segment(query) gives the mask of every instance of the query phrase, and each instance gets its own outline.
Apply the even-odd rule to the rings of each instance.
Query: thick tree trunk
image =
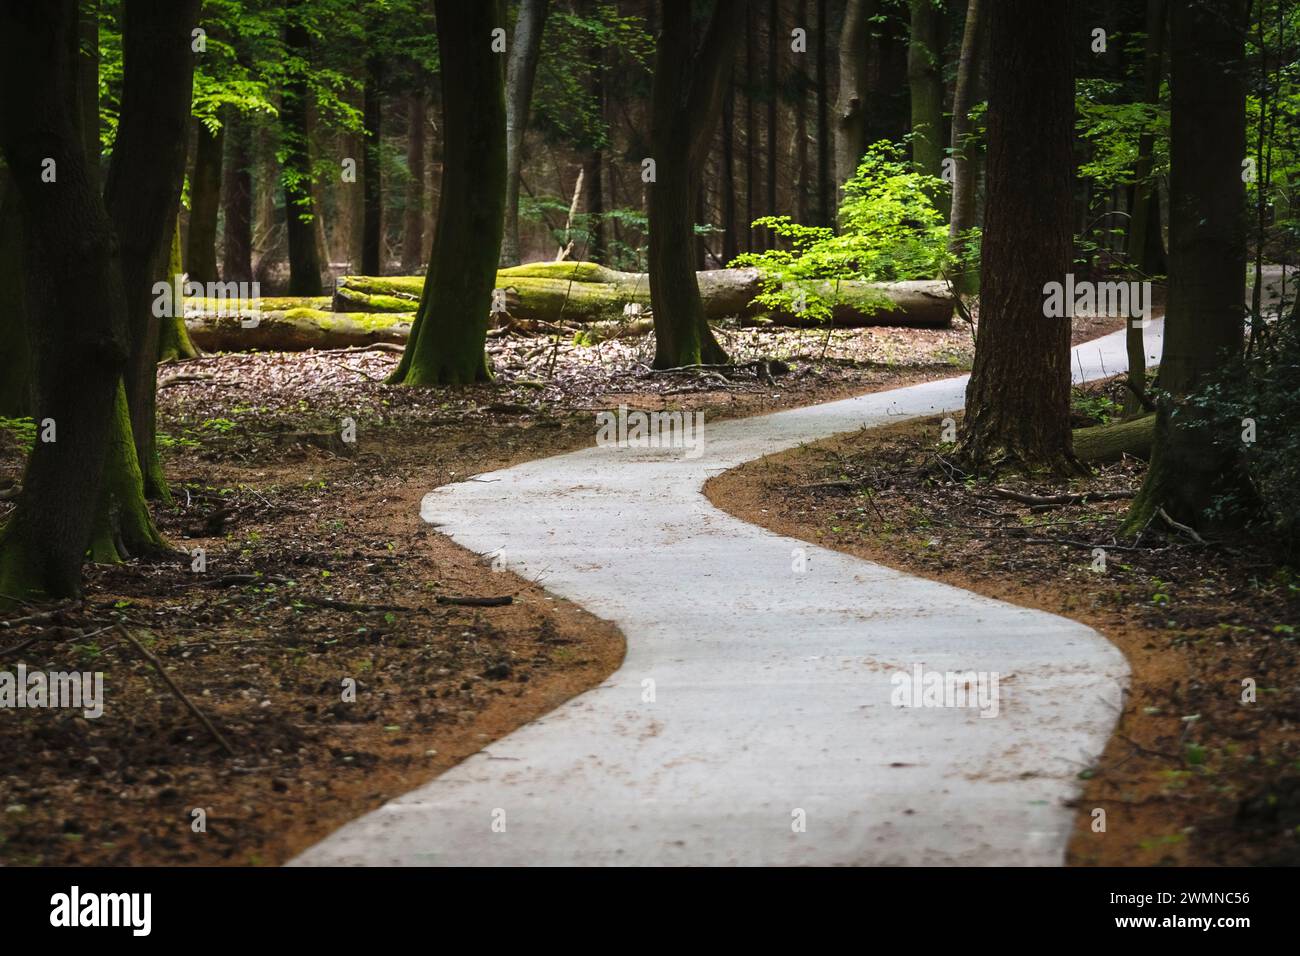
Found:
[[[768,11],[768,89],[766,133],[767,152],[766,169],[766,215],[773,216],[778,214],[777,184],[779,175],[778,146],[780,138],[778,102],[782,85],[779,66],[778,50],[780,27],[780,17],[777,0],[769,0]],[[774,244],[775,236],[769,236],[764,242],[769,248]],[[705,222],[705,218],[701,216],[700,221]]]
[[[215,282],[219,278],[216,255],[216,240],[221,194],[225,123],[214,133],[201,123],[197,123],[197,146],[190,186],[191,205],[189,231],[185,248],[185,260],[191,280],[202,283]]]
[[[406,190],[401,264],[403,272],[414,273],[423,262],[424,235],[424,171],[426,151],[425,142],[425,109],[426,99],[422,89],[410,94],[408,101],[407,167],[409,177]]]
[[[363,97],[364,155],[363,216],[361,270],[369,275],[380,275],[384,272],[383,239],[382,136],[382,118],[381,95],[384,68],[380,57],[372,54],[366,58],[366,73]]]
[[[959,264],[966,247],[962,236],[975,225],[976,202],[974,146],[969,112],[974,105],[982,36],[989,0],[968,0],[954,95],[951,140],[953,167],[949,237],[949,250]],[[955,268],[955,284],[959,292],[972,292],[977,276],[957,264]]]
[[[307,80],[304,74],[295,71],[285,79],[280,116],[285,157],[282,177],[285,205],[290,278],[289,289],[291,295],[320,295],[322,288],[322,264],[318,252],[312,185],[312,172],[309,146],[310,130]],[[285,32],[286,44],[294,57],[305,62],[310,56],[310,35],[298,19],[303,0],[290,0],[289,22]]]
[[[471,4],[450,0],[438,0],[435,4],[442,61],[441,78],[445,136],[442,195],[439,203],[435,243],[412,336],[393,380],[411,385],[461,384],[490,380],[485,350],[487,326],[503,233],[507,180],[505,80],[502,61],[485,40],[505,19],[501,0]]]
[[[35,359],[35,420],[42,431],[28,460],[16,508],[0,534],[0,606],[7,607],[15,601],[74,597],[80,591],[80,571],[89,541],[108,450],[109,416],[128,355],[126,300],[112,224],[86,158],[85,127],[79,110],[74,65],[78,42],[77,4],[72,0],[53,0],[39,5],[8,3],[0,5],[0,87],[23,94],[0,97],[0,148],[11,171],[26,243],[24,265]],[[55,159],[55,182],[41,181],[46,159]],[[69,302],[60,296],[68,287],[84,292]]]
[[[506,98],[507,184],[504,232],[499,265],[506,266],[518,265],[520,259],[518,213],[523,141],[526,130],[533,87],[549,0],[522,0],[509,55]]]
[[[912,156],[916,167],[929,175],[940,176],[943,156],[943,98],[942,49],[940,43],[941,9],[936,6],[934,0],[911,0],[911,24],[908,51],[908,74],[911,102]]]
[[[808,149],[807,109],[809,80],[807,68],[807,52],[795,55],[795,154],[796,178],[795,218],[800,224],[809,222],[810,173]],[[806,31],[808,27],[807,10],[807,0],[798,0],[796,15],[798,25]]]
[[[720,111],[736,37],[734,26],[746,14],[747,0],[718,0],[698,47],[692,25],[690,0],[665,0],[664,21],[657,48],[652,98],[651,145],[658,178],[650,185],[649,224],[649,275],[656,336],[655,369],[725,361],[725,355],[706,322],[692,259],[694,218],[692,208],[698,175]]]
[[[990,11],[991,59],[988,125],[988,203],[982,250],[980,322],[959,451],[974,468],[998,467],[1004,463],[1027,468],[1045,466],[1061,472],[1078,468],[1071,450],[1069,412],[1071,320],[1045,316],[1044,285],[1064,281],[1072,261],[1072,208],[1074,92],[1069,10],[1037,0],[999,0]]]
[[[1243,345],[1246,242],[1245,193],[1240,170],[1246,147],[1244,75],[1246,0],[1171,0],[1169,14],[1171,32],[1170,245],[1170,279],[1159,381],[1168,399],[1159,403],[1151,466],[1125,524],[1131,533],[1142,529],[1161,506],[1176,520],[1202,530],[1233,519],[1229,511],[1213,522],[1206,513],[1218,495],[1243,493],[1244,485],[1235,439],[1241,431],[1241,421],[1212,421],[1186,401],[1224,362],[1239,355]]]
[[[729,264],[740,254],[739,232],[737,221],[737,188],[735,172],[735,98],[733,70],[729,69],[728,91],[725,97],[722,115],[722,215],[724,232],[723,239],[723,260]]]
[[[869,21],[877,12],[878,0],[848,0],[839,42],[839,92],[836,106],[835,151],[836,204],[842,201],[844,185],[854,175],[867,147],[866,121]]]
[[[126,388],[136,451],[145,480],[144,491],[148,497],[168,498],[155,446],[156,369],[162,320],[154,314],[152,288],[165,269],[185,168],[194,61],[191,49],[191,31],[198,17],[199,0],[127,0],[123,9],[123,85],[121,114],[104,196],[120,245],[124,287],[131,330],[131,356]]]
[[[1163,249],[1159,234],[1159,208],[1158,195],[1151,180],[1155,137],[1149,132],[1141,136],[1135,172],[1136,183],[1133,190],[1133,205],[1127,240],[1128,260],[1146,276],[1164,274]],[[1147,6],[1144,90],[1142,99],[1149,104],[1158,104],[1163,70],[1163,45],[1167,0],[1148,0]],[[1146,392],[1145,350],[1142,331],[1134,318],[1129,318],[1126,336],[1126,346],[1129,368],[1128,377],[1137,392]],[[1130,390],[1126,398],[1125,414],[1136,414],[1143,408],[1135,391]],[[1152,238],[1161,254],[1157,257],[1153,255]]]
[[[247,118],[232,111],[226,140],[229,154],[223,165],[223,199],[224,217],[222,271],[225,282],[252,282],[252,220],[251,127]]]

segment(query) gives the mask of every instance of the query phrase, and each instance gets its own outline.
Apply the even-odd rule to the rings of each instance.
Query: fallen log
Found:
[[[1150,454],[1154,432],[1155,414],[1149,414],[1127,421],[1073,430],[1073,445],[1076,456],[1083,462],[1108,462],[1117,461],[1125,454],[1146,459]]]
[[[201,348],[208,351],[243,351],[255,349],[269,351],[302,351],[310,349],[338,349],[383,343],[404,344],[409,334],[415,313],[345,314],[308,308],[254,312],[247,310],[219,316],[209,311],[187,311],[186,324],[192,339]]]
[[[497,288],[504,292],[504,308],[513,318],[554,322],[610,321],[625,314],[628,304],[643,312],[651,309],[648,275],[620,272],[587,262],[530,263],[498,271]],[[955,305],[945,283],[936,280],[881,283],[847,281],[821,283],[818,292],[832,304],[832,323],[839,326],[892,325],[943,327],[949,325]],[[795,313],[762,311],[751,303],[761,289],[757,269],[710,270],[696,273],[706,317],[711,320],[734,317],[785,325],[817,325],[816,321]],[[345,276],[338,280],[333,303],[334,311],[372,313],[412,311],[423,288],[423,276],[392,277]]]

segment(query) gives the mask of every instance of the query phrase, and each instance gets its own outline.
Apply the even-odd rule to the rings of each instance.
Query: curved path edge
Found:
[[[527,463],[434,490],[423,501],[422,516],[467,549],[497,554],[506,566],[621,627],[628,656],[609,680],[504,737],[430,782],[352,822],[298,856],[290,865],[889,865],[893,864],[1052,865],[1063,863],[1083,771],[1101,754],[1120,712],[1129,669],[1121,653],[1094,630],[1065,618],[1015,606],[766,531],[715,509],[701,493],[706,479],[747,461],[847,431],[957,410],[964,403],[965,376],[761,416],[706,424],[697,458],[676,449],[597,447]],[[901,675],[956,675],[959,688],[972,671],[988,691],[996,673],[998,696],[957,706],[898,706]],[[1126,369],[1123,331],[1074,348],[1075,381],[1103,378]],[[1145,331],[1149,362],[1160,355],[1160,321]]]

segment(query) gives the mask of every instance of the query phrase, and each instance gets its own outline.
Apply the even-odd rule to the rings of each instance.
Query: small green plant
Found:
[[[758,269],[762,288],[754,303],[772,310],[800,314],[822,321],[830,319],[833,307],[849,300],[840,280],[883,282],[936,277],[949,265],[947,228],[934,200],[946,187],[940,179],[919,172],[903,157],[901,148],[884,140],[870,147],[854,175],[845,186],[845,195],[839,211],[839,230],[798,224],[785,215],[758,218],[753,226],[770,228],[783,248],[741,255],[731,265]],[[862,295],[855,290],[852,305],[863,310],[890,308],[892,304],[884,294]]]
[[[5,437],[15,443],[26,452],[30,453],[35,444],[37,429],[35,421],[30,418],[12,418],[0,417],[0,432],[5,433]]]

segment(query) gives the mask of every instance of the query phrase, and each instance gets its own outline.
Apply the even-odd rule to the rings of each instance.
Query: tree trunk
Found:
[[[252,282],[252,222],[251,125],[246,117],[232,111],[227,138],[229,154],[223,166],[223,193],[224,219],[222,271],[225,282]]]
[[[723,259],[728,265],[740,254],[740,248],[737,221],[737,188],[735,172],[735,98],[733,70],[729,69],[728,91],[725,97],[722,115],[722,215],[724,232],[723,239]]]
[[[131,356],[126,388],[136,451],[144,477],[144,492],[148,497],[169,498],[155,447],[156,370],[162,321],[153,311],[153,286],[165,269],[184,176],[191,101],[194,60],[190,34],[198,16],[199,0],[127,0],[123,9],[123,87],[120,119],[105,191],[105,201],[118,238],[131,334]]]
[[[1213,521],[1206,515],[1216,496],[1242,493],[1244,487],[1236,439],[1242,427],[1239,421],[1212,421],[1186,401],[1224,362],[1240,355],[1243,344],[1246,242],[1245,193],[1240,170],[1246,147],[1244,63],[1246,0],[1171,0],[1169,15],[1171,38],[1170,235],[1170,279],[1159,381],[1168,398],[1159,402],[1151,466],[1126,521],[1126,531],[1139,532],[1161,506],[1176,520],[1202,530],[1233,520],[1230,511]]]
[[[309,92],[305,75],[300,71],[293,71],[285,78],[280,115],[285,160],[282,175],[290,272],[289,293],[293,295],[320,295],[322,290],[322,265],[319,255],[314,219],[311,160],[309,147],[310,129],[308,102]],[[294,58],[306,63],[310,56],[310,36],[300,21],[298,11],[303,5],[302,0],[291,0],[288,11],[289,21],[285,33],[286,45]]]
[[[1045,316],[1044,285],[1064,281],[1072,261],[1072,208],[1074,92],[1069,10],[1037,0],[998,0],[991,12],[990,49],[997,52],[991,63],[988,122],[988,200],[982,253],[980,321],[959,451],[974,468],[997,468],[1004,463],[1025,468],[1045,466],[1062,473],[1078,469],[1072,452],[1069,413],[1071,320]]]
[[[176,308],[173,315],[161,317],[158,361],[163,362],[197,357],[199,353],[190,336],[185,322],[184,309]],[[176,277],[185,273],[181,251],[180,215],[175,218],[166,266],[159,278],[175,288]]]
[[[382,137],[382,118],[381,95],[383,79],[383,63],[378,56],[372,54],[366,58],[366,73],[363,97],[364,154],[363,215],[361,268],[367,275],[380,275],[384,272],[383,239]]]
[[[867,146],[865,106],[867,95],[869,21],[877,12],[878,0],[848,0],[839,45],[839,91],[836,109],[835,147],[837,203],[842,202],[844,185],[855,173]]]
[[[827,0],[817,0],[816,65],[817,153],[818,186],[817,199],[817,225],[828,226],[834,224],[835,192],[831,159],[831,142],[828,93],[827,45],[826,38],[829,32]]]
[[[191,280],[202,283],[215,282],[219,278],[216,255],[216,238],[221,197],[223,154],[225,123],[214,134],[203,123],[197,123],[197,146],[190,186],[191,206],[188,237],[185,247],[185,260]]]
[[[26,464],[22,486],[13,514],[0,532],[0,607],[17,601],[76,597],[80,590],[80,571],[90,538],[108,449],[109,417],[128,354],[126,299],[112,224],[87,159],[86,126],[80,114],[74,57],[78,48],[77,4],[72,0],[54,0],[38,5],[0,4],[0,86],[23,94],[0,97],[0,146],[13,177],[13,192],[20,207],[25,244],[25,271],[35,363],[35,420],[42,431]],[[55,184],[41,181],[46,158],[56,159]],[[68,287],[82,291],[70,303],[59,296]]]
[[[407,167],[409,178],[407,184],[403,226],[402,271],[406,273],[414,273],[423,262],[424,232],[424,171],[426,151],[425,144],[425,108],[426,100],[423,90],[418,90],[410,94],[408,101]]]
[[[953,165],[949,243],[950,252],[957,262],[955,269],[955,284],[959,292],[972,292],[976,275],[968,271],[959,263],[967,248],[962,235],[975,226],[976,204],[974,146],[969,112],[974,105],[982,36],[988,0],[968,0],[966,17],[954,94],[951,142]]]
[[[1128,261],[1147,276],[1165,273],[1165,263],[1154,259],[1150,240],[1154,238],[1160,251],[1158,193],[1151,182],[1154,147],[1154,133],[1146,132],[1140,138],[1133,193],[1133,205],[1127,240]],[[1163,67],[1163,39],[1165,30],[1166,0],[1148,0],[1147,9],[1143,101],[1150,104],[1158,104]],[[1145,352],[1142,329],[1136,325],[1137,319],[1130,317],[1127,324],[1126,341],[1129,381],[1138,392],[1146,392]],[[1142,405],[1136,393],[1131,389],[1126,397],[1125,414],[1132,415],[1140,413]]]
[[[523,141],[526,130],[533,87],[549,0],[522,0],[509,56],[507,81],[506,108],[507,169],[506,218],[499,265],[506,266],[517,265],[520,260],[518,212]]]
[[[778,214],[777,186],[779,171],[778,155],[779,123],[778,101],[782,84],[779,69],[778,49],[780,26],[780,19],[777,0],[769,0],[768,11],[768,86],[767,119],[766,206],[765,214],[772,217]],[[770,248],[775,243],[775,237],[770,235],[765,244]]]
[[[441,82],[445,132],[443,178],[434,245],[419,310],[408,346],[392,380],[414,385],[463,384],[491,379],[485,351],[486,333],[503,233],[507,183],[505,86],[503,64],[486,39],[505,17],[501,1],[467,4],[454,0],[436,0],[435,6],[442,62]]]
[[[694,218],[691,211],[697,180],[720,111],[737,33],[733,25],[747,13],[747,0],[717,0],[698,49],[691,21],[691,0],[666,0],[657,50],[652,97],[651,145],[658,178],[650,185],[649,224],[649,276],[656,337],[655,369],[726,361],[725,353],[715,340],[705,318],[692,260]]]
[[[940,176],[943,156],[943,99],[942,52],[939,40],[941,11],[932,0],[911,0],[911,22],[908,52],[908,76],[911,99],[912,156],[914,164],[925,174]]]
[[[598,144],[586,152],[583,161],[583,178],[585,193],[584,206],[588,219],[588,243],[584,259],[602,264],[606,259],[607,239],[607,226],[604,220],[605,204],[602,178],[605,164],[605,150]],[[588,58],[593,65],[591,91],[592,97],[603,123],[606,115],[606,101],[604,77],[605,63],[605,48],[600,44],[594,41],[588,48]],[[586,8],[592,13],[597,12],[589,0]]]
[[[0,309],[0,417],[30,417],[33,409],[31,351],[25,292],[25,254],[19,195],[15,190],[10,169],[0,167],[0,287],[5,293],[4,307]]]
[[[809,78],[806,64],[807,52],[795,53],[796,100],[795,107],[795,159],[797,182],[795,205],[795,219],[800,223],[807,223],[809,219],[809,179],[807,109]],[[808,26],[807,13],[807,0],[798,0],[796,11],[797,25],[806,31]]]

